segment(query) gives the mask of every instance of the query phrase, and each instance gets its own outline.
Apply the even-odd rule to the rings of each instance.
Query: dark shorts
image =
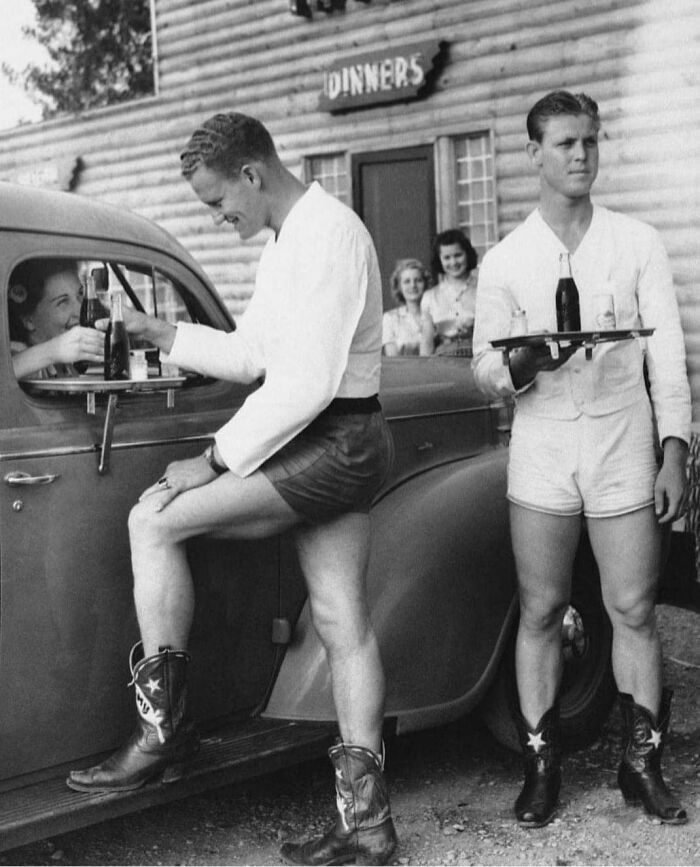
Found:
[[[301,432],[260,467],[262,471],[285,501],[309,523],[320,523],[349,512],[368,512],[374,498],[387,477],[393,460],[393,440],[376,397],[357,401],[350,399],[337,399]]]

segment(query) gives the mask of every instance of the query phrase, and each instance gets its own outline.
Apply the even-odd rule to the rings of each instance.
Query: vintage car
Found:
[[[129,650],[138,638],[133,602],[126,515],[142,490],[157,479],[168,462],[198,454],[245,399],[251,387],[165,369],[151,353],[149,381],[105,384],[98,375],[17,381],[13,371],[8,322],[8,281],[14,266],[28,259],[57,256],[78,260],[85,272],[95,267],[135,305],[172,321],[187,320],[230,330],[235,324],[213,285],[190,255],[163,229],[138,216],[80,196],[0,184],[0,454],[3,496],[0,505],[0,850],[276,768],[324,752],[335,734],[328,667],[312,625],[291,536],[246,543],[198,538],[187,549],[196,581],[197,609],[190,647],[192,655],[191,705],[203,735],[202,749],[183,781],[108,795],[76,793],[64,785],[68,768],[87,766],[117,747],[131,731],[135,717],[128,667]],[[396,466],[373,506],[369,595],[387,674],[386,737],[446,723],[479,708],[498,739],[515,744],[506,704],[513,684],[512,651],[517,612],[505,493],[509,407],[490,404],[476,389],[465,358],[386,358],[380,396],[396,442]],[[594,739],[615,698],[609,662],[610,628],[601,603],[594,561],[584,540],[578,560],[571,604],[561,628],[567,660],[562,709],[568,745],[579,746]],[[698,600],[691,557],[672,569],[674,601]]]

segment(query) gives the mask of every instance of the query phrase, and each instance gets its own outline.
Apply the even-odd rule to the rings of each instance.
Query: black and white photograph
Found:
[[[700,865],[700,5],[689,0],[4,0],[0,40],[0,867],[27,865],[611,865]]]

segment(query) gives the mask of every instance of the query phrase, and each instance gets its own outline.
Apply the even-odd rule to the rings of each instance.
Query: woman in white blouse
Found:
[[[429,313],[421,311],[421,300],[427,287],[431,281],[430,272],[418,259],[398,259],[390,279],[391,295],[399,302],[398,306],[384,313],[382,325],[382,339],[383,351],[386,356],[432,355],[434,346],[434,328],[432,319]]]
[[[452,229],[439,233],[435,238],[431,265],[438,281],[435,287],[426,291],[421,302],[421,310],[431,316],[435,327],[436,354],[447,355],[463,355],[471,358],[475,308],[477,275],[476,271],[477,253],[464,233],[458,229]]]

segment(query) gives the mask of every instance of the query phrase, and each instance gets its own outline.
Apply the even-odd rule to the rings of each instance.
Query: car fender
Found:
[[[424,472],[387,491],[372,509],[372,541],[367,583],[370,610],[385,669],[387,686],[386,717],[396,718],[397,730],[408,730],[446,722],[472,709],[487,689],[515,615],[515,572],[509,536],[506,484],[507,449],[499,448],[478,456],[445,464]],[[322,645],[313,627],[307,601],[299,619],[263,717],[329,721],[335,718],[328,665]]]

